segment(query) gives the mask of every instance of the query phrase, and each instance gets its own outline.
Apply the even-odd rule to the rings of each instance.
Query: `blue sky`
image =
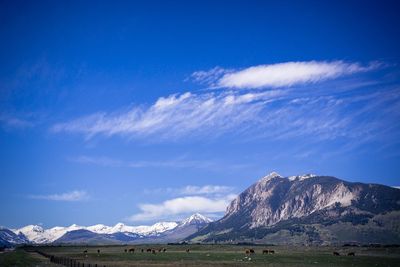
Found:
[[[76,223],[82,225],[102,223],[111,225],[121,221],[132,225],[179,219],[197,211],[215,218],[222,215],[226,204],[238,193],[269,172],[276,171],[285,176],[309,173],[334,176],[351,181],[399,186],[400,156],[400,52],[399,6],[393,1],[360,2],[356,1],[276,1],[170,1],[3,1],[0,5],[0,169],[1,186],[0,190],[1,226],[16,227],[31,224],[41,224],[47,227]]]

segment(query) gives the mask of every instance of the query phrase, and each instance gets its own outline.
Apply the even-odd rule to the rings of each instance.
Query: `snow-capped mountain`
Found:
[[[333,177],[308,174],[288,177],[284,177],[274,172],[262,178],[239,195],[230,204],[227,208],[225,216],[216,222],[211,223],[189,238],[194,238],[198,241],[230,240],[252,238],[261,239],[265,242],[288,243],[296,241],[306,243],[338,242],[341,240],[354,241],[385,242],[400,243],[400,190],[387,186],[375,184],[352,183]],[[295,237],[297,233],[300,237]]]
[[[204,225],[209,223],[213,221],[212,220],[198,213],[195,213],[186,219],[181,221],[179,224],[179,226],[192,225]]]
[[[36,225],[30,225],[23,227],[19,229],[11,229],[14,233],[18,234],[22,233],[30,242],[39,244],[44,243],[50,243],[56,240],[62,236],[66,233],[70,231],[78,230],[79,229],[83,229],[84,227],[73,224],[73,225],[66,227],[55,227],[48,229],[44,229],[40,226]]]
[[[55,227],[48,229],[44,229],[40,226],[36,225],[30,225],[17,229],[11,229],[16,235],[21,234],[25,236],[29,242],[36,243],[36,244],[51,243],[70,233],[80,230],[83,233],[88,234],[87,231],[94,234],[103,235],[102,238],[112,238],[120,233],[125,235],[123,236],[119,235],[118,238],[123,238],[128,237],[132,239],[152,237],[156,237],[162,235],[163,233],[170,232],[176,228],[186,225],[203,225],[211,221],[211,220],[200,214],[195,214],[180,222],[159,222],[152,225],[131,226],[119,223],[113,226],[109,226],[101,224],[86,227],[84,226],[79,226],[75,224],[67,227]],[[74,233],[73,234],[75,238],[79,236]]]
[[[10,230],[2,227],[0,227],[0,245],[1,247],[5,246],[7,247],[15,245],[29,243],[29,240],[22,234],[16,234]]]
[[[139,226],[129,226],[122,223],[118,223],[114,226],[108,226],[101,224],[99,224],[87,227],[81,228],[79,229],[85,229],[95,233],[102,234],[125,233],[133,233],[144,236],[148,235],[152,235],[164,232],[174,228],[179,224],[176,222],[159,222],[149,226],[145,225]]]

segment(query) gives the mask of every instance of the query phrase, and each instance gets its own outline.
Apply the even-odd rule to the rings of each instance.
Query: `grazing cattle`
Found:
[[[253,254],[255,253],[255,250],[254,249],[250,249],[250,253]]]
[[[124,252],[127,253],[127,249],[124,249]]]
[[[152,252],[152,250],[153,249],[149,248],[145,251],[148,252]]]
[[[162,248],[160,248],[159,247],[158,252],[162,252]]]
[[[274,254],[276,252],[273,250],[269,250],[270,255],[271,254]]]
[[[143,247],[141,250],[142,254],[144,251]]]
[[[130,253],[134,253],[135,251],[135,249],[134,248],[130,248],[129,251]]]
[[[245,252],[246,255],[250,254],[250,250],[248,249],[246,249]]]
[[[152,249],[152,254],[156,254],[156,250],[154,249]]]
[[[262,254],[268,254],[269,250],[268,249],[264,249],[262,252]]]
[[[190,251],[190,249],[186,249],[186,252],[189,253]]]
[[[355,252],[350,252],[346,255],[351,256],[355,256]]]
[[[333,253],[334,256],[340,256],[340,253],[335,251]]]
[[[164,254],[167,250],[166,248],[163,248],[163,249]]]
[[[83,253],[86,254],[89,252],[86,250],[84,250]]]
[[[98,248],[97,252],[98,256],[100,254],[100,250]]]

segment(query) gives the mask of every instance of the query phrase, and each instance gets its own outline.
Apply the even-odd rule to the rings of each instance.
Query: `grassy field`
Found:
[[[339,266],[365,267],[369,266],[384,267],[391,267],[400,266],[400,248],[346,248],[340,247],[336,248],[332,247],[287,247],[279,246],[267,247],[274,250],[276,254],[270,255],[262,254],[262,250],[266,248],[261,246],[252,247],[256,253],[246,257],[245,250],[251,247],[228,245],[181,245],[177,246],[171,245],[168,246],[164,245],[137,245],[133,246],[86,246],[42,247],[34,248],[46,253],[60,257],[68,257],[85,263],[85,267],[90,263],[100,266],[205,266],[259,266],[280,267],[299,266],[297,267],[320,266],[330,267]],[[166,248],[167,252],[154,254],[140,251],[146,248]],[[125,253],[123,249],[127,249],[135,247],[135,253]],[[332,251],[338,251],[342,256],[333,256]],[[355,252],[356,256],[347,256],[347,252]],[[83,251],[88,249],[88,253],[85,257]],[[187,248],[191,251],[189,253],[185,252]],[[100,254],[96,253],[99,248]]]
[[[21,249],[16,249],[18,250],[8,252],[4,252],[0,253],[0,266],[3,267],[55,267],[60,265],[53,264],[46,258],[45,258],[38,254],[37,253],[27,252]]]

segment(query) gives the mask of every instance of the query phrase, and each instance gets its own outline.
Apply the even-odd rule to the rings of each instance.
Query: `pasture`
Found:
[[[79,261],[81,267],[83,262],[85,267],[104,266],[110,267],[129,266],[242,266],[298,267],[319,266],[327,267],[342,266],[362,267],[371,266],[393,267],[400,266],[400,248],[375,248],[353,247],[298,247],[276,246],[253,246],[221,245],[138,245],[116,246],[53,246],[33,247],[28,250],[36,250],[50,255]],[[274,254],[263,254],[264,249],[274,250]],[[254,248],[254,253],[245,253]],[[332,252],[337,252],[341,256],[335,256]],[[166,249],[166,252],[159,252],[160,249]],[[135,252],[128,252],[134,247]],[[353,251],[356,256],[349,256]]]

